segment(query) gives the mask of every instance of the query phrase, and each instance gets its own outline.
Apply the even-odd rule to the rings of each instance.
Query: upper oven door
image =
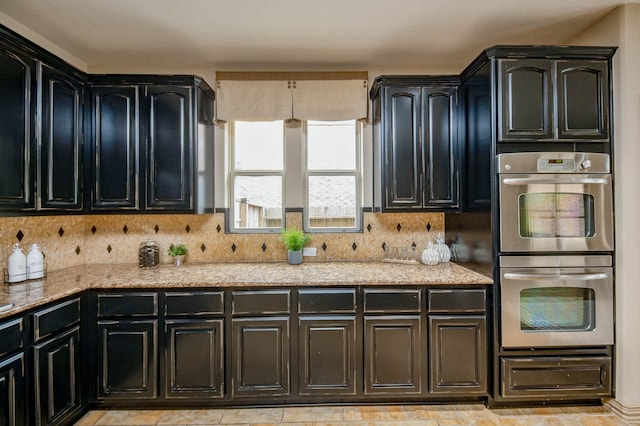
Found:
[[[522,252],[567,252],[613,251],[613,222],[612,183],[610,174],[536,174],[501,174],[499,191],[500,201],[500,249],[501,253]]]

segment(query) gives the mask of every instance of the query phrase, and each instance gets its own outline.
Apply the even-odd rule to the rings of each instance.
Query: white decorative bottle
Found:
[[[33,243],[26,257],[27,261],[27,279],[31,279],[42,278],[44,275],[44,256],[37,244]]]
[[[13,248],[13,253],[10,255],[8,263],[8,279],[10,283],[20,282],[27,279],[26,256],[22,251],[17,242]]]

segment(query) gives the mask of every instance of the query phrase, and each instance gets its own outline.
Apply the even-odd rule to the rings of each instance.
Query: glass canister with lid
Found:
[[[138,252],[139,267],[149,267],[158,265],[160,262],[159,255],[160,253],[158,244],[156,241],[148,240],[149,241],[142,242],[139,247]]]

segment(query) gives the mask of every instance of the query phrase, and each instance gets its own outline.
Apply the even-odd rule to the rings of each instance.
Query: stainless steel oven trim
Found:
[[[501,343],[504,348],[528,348],[594,346],[610,345],[614,343],[614,310],[613,269],[609,267],[597,267],[595,268],[501,268],[500,296],[501,300]],[[520,318],[519,295],[521,291],[527,288],[544,288],[546,287],[567,287],[590,288],[595,291],[595,316],[596,324],[594,329],[590,331],[541,331],[523,332],[520,328]]]
[[[530,268],[545,268],[578,267],[609,267],[613,266],[611,255],[594,255],[564,255],[560,256],[554,255],[547,256],[543,255],[529,256],[500,256],[499,261],[499,266],[515,268],[519,267]]]

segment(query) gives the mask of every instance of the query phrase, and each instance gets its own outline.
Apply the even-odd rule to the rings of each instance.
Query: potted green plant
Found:
[[[302,250],[305,245],[309,243],[312,239],[310,236],[305,235],[302,231],[295,228],[290,228],[288,229],[283,229],[281,238],[288,251],[288,262],[293,265],[302,263]]]
[[[174,263],[177,267],[184,263],[184,258],[188,251],[187,247],[183,244],[176,245],[172,244],[171,245],[168,250],[168,254],[173,257]]]

